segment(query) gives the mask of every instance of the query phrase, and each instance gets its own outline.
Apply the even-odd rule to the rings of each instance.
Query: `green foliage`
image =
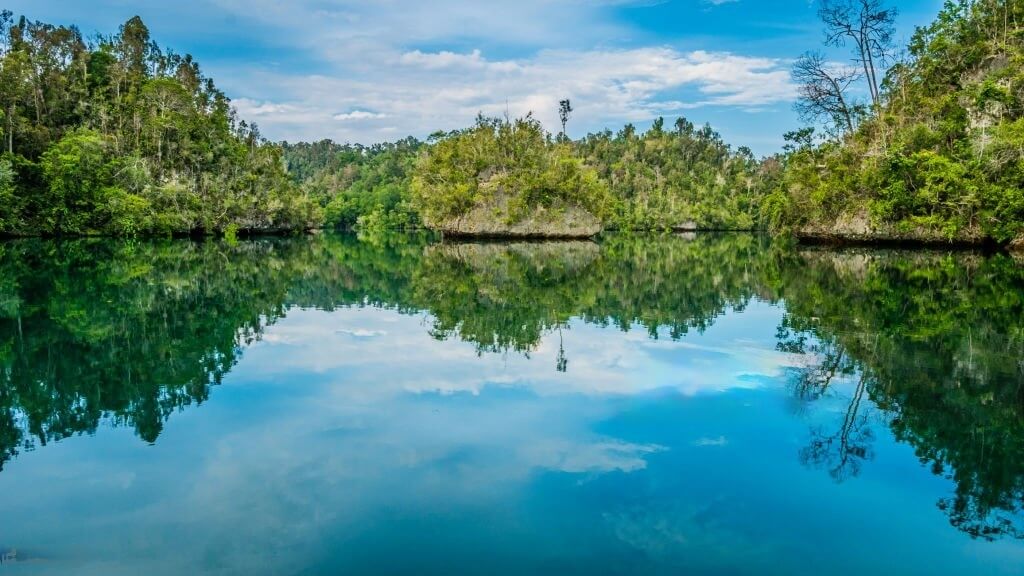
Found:
[[[594,171],[577,158],[568,144],[555,142],[532,115],[509,121],[480,117],[474,127],[442,136],[421,157],[415,169],[412,183],[413,203],[427,221],[441,221],[463,215],[475,206],[492,203],[500,198],[507,199],[508,213],[497,215],[511,223],[520,220],[536,207],[579,206],[599,216],[606,214],[609,199],[607,189]]]
[[[638,134],[631,125],[614,135],[609,131],[589,135],[577,145],[578,152],[587,165],[595,168],[602,180],[606,182],[614,199],[610,225],[623,229],[663,229],[686,228],[721,229],[752,229],[758,226],[759,204],[763,188],[753,155],[746,148],[734,153],[708,125],[698,129],[683,118],[678,119],[674,130],[665,130],[660,117],[646,134]]]
[[[16,173],[10,160],[4,157],[0,156],[0,231],[4,230],[17,219],[15,191]]]
[[[40,161],[47,187],[40,201],[41,207],[40,221],[44,232],[58,234],[69,233],[86,234],[94,231],[97,223],[94,219],[103,203],[104,192],[111,179],[107,146],[102,137],[98,133],[88,130],[80,130],[67,135],[48,149],[43,155]]]
[[[360,220],[395,229],[416,228],[419,224],[419,215],[412,207],[410,191],[411,172],[423,144],[413,138],[407,138],[395,143],[388,143],[365,147],[357,145],[337,145],[329,141],[307,144],[284,144],[284,155],[290,175],[301,184],[305,193],[323,209],[325,223],[336,228],[353,229],[361,226]]]
[[[284,146],[290,173],[324,207],[326,222],[340,228],[356,228],[361,221],[375,226],[406,227],[457,217],[480,205],[500,205],[493,216],[511,225],[538,207],[582,206],[602,219],[606,227],[625,229],[721,228],[752,229],[761,226],[761,200],[773,171],[758,165],[748,148],[733,152],[710,127],[698,129],[684,119],[677,121],[675,130],[667,131],[660,117],[646,134],[640,134],[630,125],[614,136],[606,131],[575,142],[563,136],[553,139],[532,116],[511,121],[480,117],[472,128],[437,134],[427,146],[411,139],[372,147],[337,145],[328,141]]]
[[[278,148],[263,141],[257,128],[237,119],[228,100],[201,71],[192,58],[162,51],[150,38],[145,24],[137,17],[126,22],[117,35],[99,38],[96,45],[87,44],[76,28],[5,18],[5,33],[0,35],[0,118],[5,165],[14,171],[13,190],[0,188],[0,198],[14,197],[0,209],[0,234],[123,234],[215,232],[234,224],[239,230],[266,231],[312,227],[320,222],[320,210],[287,178]]]
[[[817,147],[791,147],[783,159],[786,174],[772,191],[769,222],[775,230],[831,223],[840,215],[867,216],[877,224],[908,233],[915,231],[951,239],[984,238],[1005,242],[1024,235],[1024,205],[1021,191],[1024,173],[1024,4],[989,1],[948,1],[933,23],[916,31],[909,45],[909,59],[892,66],[884,83],[882,105],[849,136]]]

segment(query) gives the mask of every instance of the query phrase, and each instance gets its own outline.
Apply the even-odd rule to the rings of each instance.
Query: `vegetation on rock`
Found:
[[[848,234],[843,226],[831,226],[841,220],[867,222],[870,237],[893,239],[991,241],[1010,242],[1024,231],[1024,25],[1024,4],[1003,0],[949,0],[931,25],[916,30],[905,57],[891,66],[875,98],[854,114],[854,122],[831,122],[833,137],[816,146],[809,130],[791,133],[789,151],[774,160],[778,165],[762,213],[773,228],[818,233],[833,227],[837,237]],[[876,1],[846,2],[882,19],[893,15]]]
[[[502,224],[488,230],[513,232],[517,223],[537,220],[536,225],[526,228],[521,235],[528,235],[532,231],[540,235],[572,236],[573,227],[566,221],[564,228],[559,223],[576,208],[599,217],[607,212],[610,201],[607,189],[594,170],[586,166],[565,143],[555,142],[535,118],[529,116],[512,121],[480,117],[474,127],[440,136],[419,160],[413,173],[412,192],[414,204],[429,227],[455,231],[460,230],[459,219],[479,208],[488,213],[479,214],[484,220]],[[600,227],[584,236],[600,232]],[[540,210],[549,213],[541,218]]]

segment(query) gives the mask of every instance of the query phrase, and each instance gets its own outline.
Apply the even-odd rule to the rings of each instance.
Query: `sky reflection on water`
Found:
[[[350,574],[550,573],[585,574],[1019,574],[1024,561],[1022,541],[972,539],[954,528],[935,503],[951,493],[951,481],[933,474],[887,427],[889,416],[865,402],[866,450],[858,473],[840,481],[800,458],[816,431],[842,428],[860,373],[840,375],[831,395],[815,403],[801,402],[793,393],[794,381],[817,356],[779,351],[783,306],[753,299],[740,310],[728,306],[710,327],[673,340],[665,329],[654,340],[646,327],[603,327],[576,319],[545,334],[529,353],[481,351],[473,342],[432,337],[433,315],[367,306],[325,310],[292,306],[251,344],[207,401],[172,415],[155,444],[141,443],[130,428],[101,424],[93,435],[77,435],[21,453],[1,471],[0,546],[17,549],[18,563],[0,566],[0,574]]]

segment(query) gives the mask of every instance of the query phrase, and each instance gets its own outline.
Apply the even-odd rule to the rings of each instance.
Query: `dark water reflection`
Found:
[[[322,236],[240,242],[17,241],[0,244],[0,538],[1,569],[25,574],[650,573],[718,574],[1021,573],[1024,552],[1024,265],[1005,255],[795,248],[750,235],[608,238],[596,243],[440,244],[415,235],[368,238]]]

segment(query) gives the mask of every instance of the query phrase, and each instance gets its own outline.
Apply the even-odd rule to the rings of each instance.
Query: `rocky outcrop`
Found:
[[[875,243],[939,245],[981,245],[988,242],[988,238],[978,229],[970,229],[962,230],[952,237],[948,236],[944,231],[926,227],[908,227],[904,225],[872,222],[869,216],[863,213],[849,214],[840,214],[834,221],[809,224],[797,230],[796,235],[800,240],[833,243]]]
[[[540,206],[529,209],[524,216],[511,217],[508,195],[496,194],[492,199],[480,203],[463,215],[437,221],[427,219],[425,223],[427,227],[452,236],[467,237],[514,238],[590,238],[601,232],[603,228],[599,219],[587,210],[571,204],[556,204],[548,207]]]

